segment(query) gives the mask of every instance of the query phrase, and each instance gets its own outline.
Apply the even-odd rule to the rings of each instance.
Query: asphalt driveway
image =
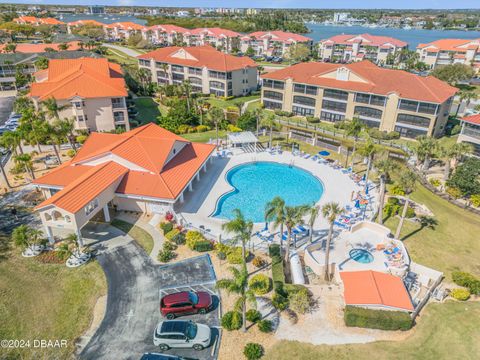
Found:
[[[154,264],[141,247],[127,235],[109,225],[90,224],[82,230],[83,237],[93,240],[92,248],[97,251],[97,260],[105,272],[108,284],[107,306],[105,316],[100,326],[80,354],[80,359],[139,359],[144,352],[159,352],[157,347],[153,345],[153,332],[158,322],[162,319],[159,310],[160,292],[177,291],[173,289],[197,288],[214,292],[215,275],[208,256],[202,256],[162,266]],[[168,353],[196,359],[212,359],[216,357],[212,346],[202,351],[197,351],[182,349],[169,350]],[[191,318],[212,326],[219,326],[218,308],[204,317],[194,316],[181,319]],[[213,327],[214,333],[218,335],[218,329]]]

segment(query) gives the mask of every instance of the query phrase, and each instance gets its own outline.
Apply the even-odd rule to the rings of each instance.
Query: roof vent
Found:
[[[349,80],[350,70],[344,67],[341,67],[337,69],[336,75],[336,79],[340,81],[347,81]]]

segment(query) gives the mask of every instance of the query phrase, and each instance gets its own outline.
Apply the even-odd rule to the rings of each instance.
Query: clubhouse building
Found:
[[[152,214],[164,214],[169,211],[173,211],[176,203],[184,201],[184,192],[193,190],[195,181],[200,180],[201,171],[207,172],[207,163],[216,146],[210,144],[194,143],[151,123],[122,134],[92,133],[74,158],[34,181],[47,199],[36,207],[49,240],[53,242],[53,229],[57,228],[66,229],[76,233],[81,242],[81,229],[98,213],[102,210],[106,221],[110,221],[109,208]]]
[[[266,109],[288,111],[295,115],[316,117],[323,121],[334,122],[359,118],[365,125],[387,132],[397,131],[402,137],[415,138],[420,135],[439,136],[444,132],[454,95],[459,90],[431,76],[423,77],[399,70],[392,70],[379,67],[368,61],[362,61],[349,64],[341,64],[314,62],[302,63],[262,75],[263,86],[261,100]]]

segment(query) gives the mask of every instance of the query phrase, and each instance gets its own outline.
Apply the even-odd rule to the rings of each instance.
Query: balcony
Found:
[[[112,108],[117,109],[127,108],[126,107],[125,98],[113,98],[112,101]]]
[[[125,112],[115,112],[113,113],[114,119],[114,123],[117,124],[125,124],[126,120]]]

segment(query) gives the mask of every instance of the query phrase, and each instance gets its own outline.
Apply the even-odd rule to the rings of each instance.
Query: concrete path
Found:
[[[108,285],[107,308],[100,326],[78,356],[82,359],[139,359],[144,352],[159,352],[153,344],[152,336],[155,327],[162,318],[159,311],[160,289],[187,287],[203,284],[212,288],[215,276],[208,256],[201,256],[161,266],[155,265],[152,260],[130,236],[107,224],[91,223],[81,230],[85,241],[97,253],[96,257],[105,274]],[[196,352],[188,349],[172,350],[169,353],[200,359],[211,359],[216,357],[216,351],[210,347],[204,350]],[[219,318],[213,310],[209,317],[191,318],[206,323],[212,327],[217,339],[218,333]]]
[[[245,102],[242,106],[241,113],[243,114],[247,111],[249,104],[260,101],[260,98],[256,99],[255,99]]]
[[[110,48],[121,52],[129,56],[134,57],[135,57],[142,54],[142,53],[137,51],[123,46],[106,43],[103,43],[102,45],[108,48]]]

